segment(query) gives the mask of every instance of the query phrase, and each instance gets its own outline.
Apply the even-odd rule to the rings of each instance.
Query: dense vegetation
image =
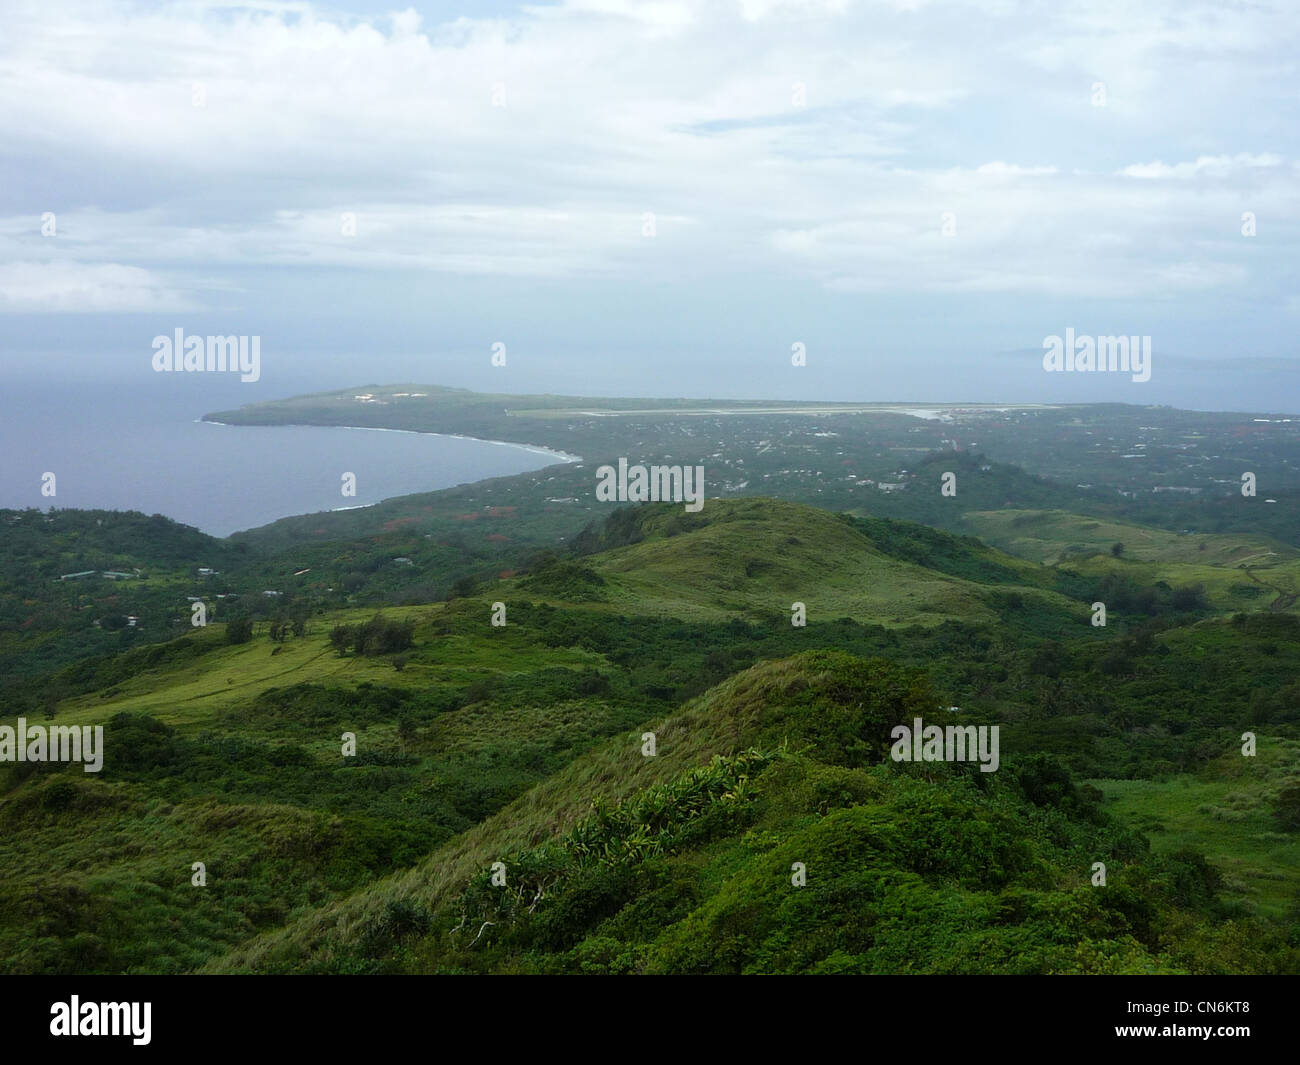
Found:
[[[737,492],[692,514],[671,503],[593,511],[587,470],[565,467],[216,540],[161,518],[96,512],[6,512],[0,588],[0,662],[9,666],[3,721],[105,726],[105,768],[1,762],[0,965],[7,972],[315,971],[320,972],[1293,972],[1300,968],[1300,555],[1272,519],[1245,533],[1235,519],[1197,521],[1231,502],[1162,497],[1153,526],[1131,520],[1150,504],[1100,486],[1082,492],[967,450],[901,462],[896,448],[954,430],[897,415],[761,418],[735,414],[724,419],[747,468],[717,474],[790,491],[784,502]],[[935,719],[1001,730],[1001,766],[896,763],[887,756],[892,725]],[[566,451],[620,445],[631,432],[658,448],[663,424],[637,415],[578,423],[567,415],[514,425],[523,436],[552,421],[578,439]],[[980,416],[980,452],[997,456],[1009,432],[1074,434],[1070,418],[1047,412]],[[1103,472],[1104,463],[1050,453],[1042,462],[1056,476]],[[944,469],[958,472],[960,504],[918,488]],[[1142,412],[1141,425],[1179,428],[1181,412]],[[486,432],[501,396],[468,404]],[[1241,428],[1211,416],[1201,429],[1219,441]],[[1283,479],[1286,463],[1267,447],[1256,466]],[[865,474],[910,486],[887,493],[856,485]],[[832,460],[855,482],[807,475]],[[698,415],[669,452],[713,422]],[[208,625],[191,625],[192,600],[208,608]]]

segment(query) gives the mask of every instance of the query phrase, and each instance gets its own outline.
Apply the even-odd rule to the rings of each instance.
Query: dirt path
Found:
[[[1277,586],[1261,580],[1251,570],[1247,565],[1245,571],[1252,581],[1277,593],[1277,598],[1269,605],[1270,612],[1279,612],[1287,610],[1294,605],[1300,593],[1288,592]]]

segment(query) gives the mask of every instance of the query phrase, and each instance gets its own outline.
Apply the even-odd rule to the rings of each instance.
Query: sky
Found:
[[[262,372],[247,399],[370,383],[423,382],[502,392],[799,399],[1159,403],[1210,409],[1300,412],[1300,9],[1293,1],[1101,0],[568,0],[556,3],[129,3],[118,0],[6,0],[0,44],[0,380],[132,382],[152,374],[153,338],[171,334],[260,336]],[[1152,375],[1049,373],[1042,365],[1046,337],[1076,334],[1150,336]]]

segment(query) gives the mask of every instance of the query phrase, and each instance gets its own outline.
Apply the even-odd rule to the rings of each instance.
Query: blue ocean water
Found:
[[[537,449],[450,436],[350,428],[226,426],[198,421],[203,414],[264,398],[228,381],[215,388],[209,375],[199,388],[174,375],[157,375],[126,385],[0,380],[0,507],[129,509],[161,514],[220,537],[291,515],[376,503],[387,498],[538,469],[562,460],[560,456]],[[341,496],[341,478],[344,472],[356,474],[356,497]],[[40,493],[44,473],[55,473],[56,496],[49,498]]]

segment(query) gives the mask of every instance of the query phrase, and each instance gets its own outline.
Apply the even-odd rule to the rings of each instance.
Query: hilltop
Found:
[[[579,553],[605,548],[577,563],[548,568],[521,583],[521,591],[588,602],[593,609],[704,620],[746,619],[790,623],[792,603],[801,601],[809,614],[822,620],[843,618],[884,625],[935,625],[947,621],[991,622],[997,620],[999,598],[1016,588],[1042,610],[1082,615],[1082,608],[1046,586],[1051,582],[1039,569],[971,540],[966,541],[910,523],[845,519],[811,507],[775,500],[749,498],[717,501],[698,514],[687,514],[670,505],[624,511],[625,521],[607,523],[603,535],[590,530],[575,542]],[[900,540],[916,544],[910,557],[898,550]],[[962,575],[963,570],[984,577],[997,588]]]

